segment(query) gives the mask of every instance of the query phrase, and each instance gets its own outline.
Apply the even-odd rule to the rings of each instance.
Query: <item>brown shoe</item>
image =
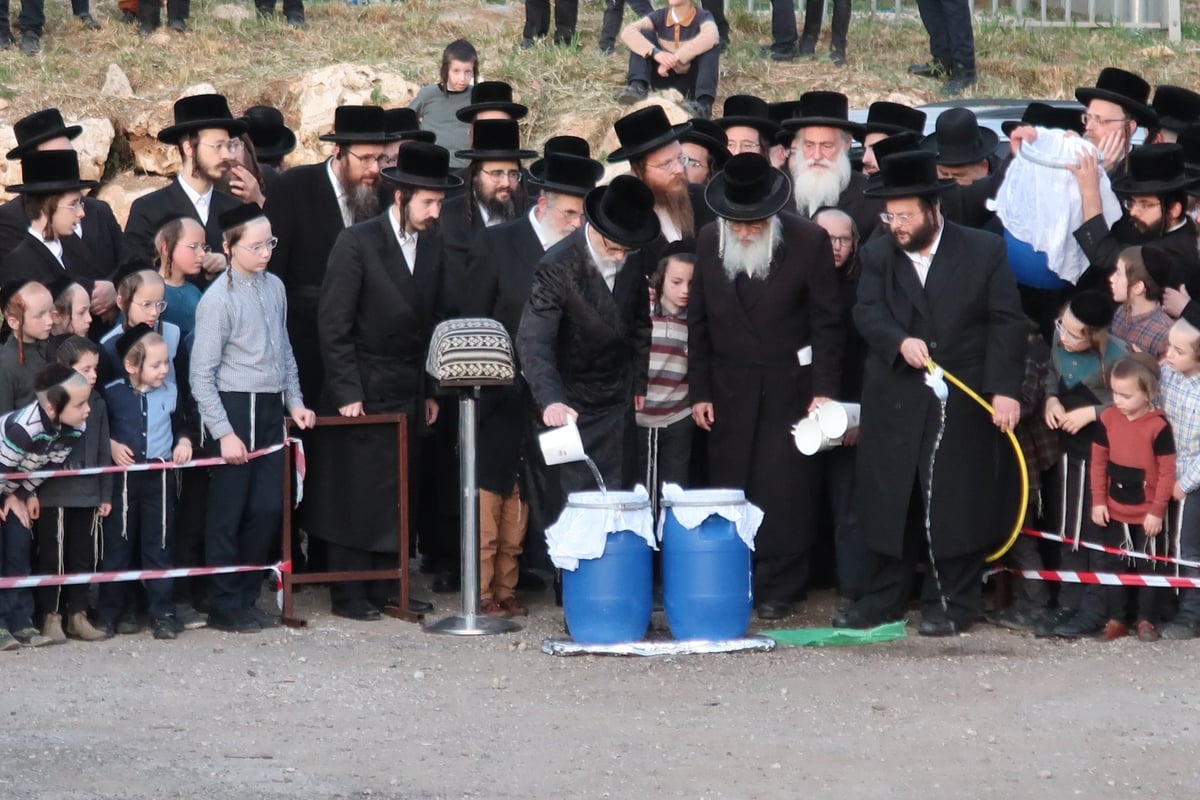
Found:
[[[54,644],[61,644],[66,643],[67,639],[63,629],[61,614],[55,613],[47,613],[44,620],[42,630],[42,634]]]
[[[67,622],[67,636],[85,641],[100,641],[108,638],[107,634],[93,626],[88,619],[85,611],[78,611],[69,616]]]
[[[528,609],[521,604],[513,595],[500,601],[500,605],[505,609],[509,616],[528,616]]]
[[[481,614],[488,616],[506,618],[510,615],[505,607],[494,600],[489,600],[481,603]]]
[[[1109,620],[1106,624],[1103,631],[1102,637],[1104,641],[1113,641],[1128,636],[1129,630],[1127,625],[1117,620]]]
[[[1147,620],[1140,620],[1136,626],[1136,634],[1139,641],[1146,642],[1153,642],[1161,639],[1161,635],[1153,623]]]

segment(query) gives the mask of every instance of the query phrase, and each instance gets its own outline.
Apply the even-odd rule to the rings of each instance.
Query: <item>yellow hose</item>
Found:
[[[1021,482],[1021,496],[1019,510],[1011,534],[999,549],[987,556],[987,562],[994,562],[1003,556],[1015,544],[1023,528],[1029,500],[1029,482],[1027,466],[1023,453],[1015,434],[1007,430],[1006,434],[1011,444],[1018,463]],[[989,416],[994,416],[994,408],[976,392],[951,373],[941,368],[944,376],[949,382],[966,394],[988,412]],[[931,375],[939,366],[932,359],[927,359],[926,365]]]

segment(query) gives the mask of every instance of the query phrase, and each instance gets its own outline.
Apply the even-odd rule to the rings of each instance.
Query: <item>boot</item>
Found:
[[[154,34],[160,25],[161,17],[161,8],[160,3],[155,0],[141,0],[138,4],[139,32],[139,36],[148,36]]]
[[[100,641],[108,638],[104,632],[94,627],[87,618],[86,612],[79,611],[69,615],[67,623],[67,632],[71,637],[85,641]]]
[[[846,40],[851,14],[851,0],[834,0],[832,12],[831,30],[831,46],[830,53],[831,59],[835,65],[841,67],[846,65]]]
[[[49,639],[53,644],[61,644],[66,642],[67,638],[63,630],[61,614],[55,613],[47,613],[44,620],[42,628],[42,635]]]
[[[948,79],[940,90],[943,96],[952,97],[957,96],[967,89],[975,85],[976,81],[976,71],[973,65],[969,67],[960,63],[955,63],[951,69]]]

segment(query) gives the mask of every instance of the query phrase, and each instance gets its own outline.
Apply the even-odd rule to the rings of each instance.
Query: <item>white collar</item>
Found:
[[[399,244],[403,247],[409,246],[410,244],[415,246],[418,236],[418,232],[409,233],[401,228],[396,206],[394,205],[389,208],[387,215],[393,231]]]
[[[595,248],[590,237],[587,232],[593,229],[589,222],[586,228],[584,236],[592,263],[592,265],[602,277],[610,290],[614,290],[616,274],[620,271],[621,265],[618,265],[615,269],[610,266],[601,266],[612,264],[607,260],[602,258],[598,251]]]
[[[946,225],[944,217],[939,213],[939,230],[931,245],[927,257],[918,252],[903,251],[913,263],[928,266],[936,255]]]
[[[537,204],[529,208],[528,217],[530,224],[538,239],[543,250],[544,251],[548,250],[554,243],[536,215]]]
[[[211,182],[208,189],[205,193],[201,194],[195,191],[188,182],[184,180],[182,175],[178,175],[177,181],[193,206],[198,206],[202,201],[206,207],[211,207],[211,198],[213,191],[213,187]]]
[[[42,233],[36,229],[31,225],[26,231],[45,246],[61,265],[63,257],[63,244],[59,239],[49,240],[45,239]]]

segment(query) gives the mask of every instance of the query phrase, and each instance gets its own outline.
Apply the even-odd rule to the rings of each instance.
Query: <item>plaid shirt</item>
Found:
[[[1162,364],[1160,368],[1160,389],[1159,393],[1161,406],[1173,430],[1176,446],[1176,481],[1184,491],[1190,493],[1200,487],[1200,375],[1188,377]]]
[[[1129,316],[1124,306],[1120,306],[1116,309],[1110,328],[1112,334],[1141,351],[1151,354],[1157,359],[1161,359],[1165,354],[1168,342],[1168,335],[1172,322],[1160,305],[1150,312],[1135,316]]]
[[[1020,399],[1021,419],[1014,432],[1025,458],[1031,492],[1039,492],[1041,474],[1056,463],[1060,457],[1059,437],[1045,423],[1042,411],[1045,398],[1044,387],[1053,371],[1049,347],[1041,337],[1035,335],[1029,339]]]

